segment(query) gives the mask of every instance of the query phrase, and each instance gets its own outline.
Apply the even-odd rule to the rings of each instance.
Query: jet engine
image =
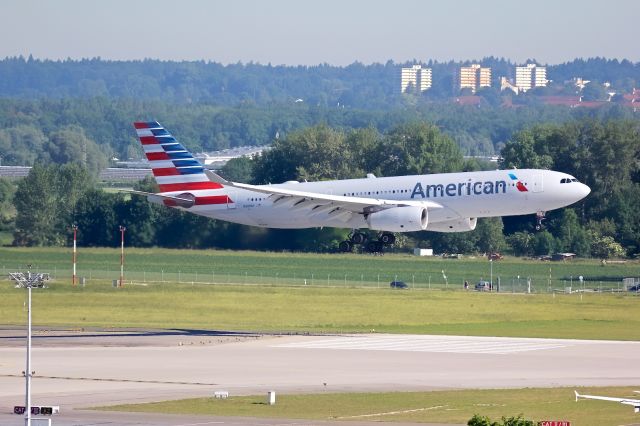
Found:
[[[433,223],[429,223],[426,230],[430,231],[439,232],[464,232],[471,231],[475,229],[477,224],[477,218],[464,218],[462,219],[458,219],[447,221]]]
[[[367,220],[370,229],[392,232],[406,232],[421,231],[427,229],[428,217],[427,209],[422,207],[410,206],[395,207],[379,211],[368,215]]]

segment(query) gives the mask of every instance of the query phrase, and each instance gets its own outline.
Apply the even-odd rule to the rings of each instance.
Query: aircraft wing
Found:
[[[429,210],[444,208],[441,204],[432,201],[396,200],[347,196],[309,192],[282,188],[269,185],[252,185],[228,181],[205,168],[205,173],[211,181],[226,186],[267,194],[272,199],[274,205],[287,204],[293,209],[302,209],[306,207],[311,209],[311,213],[336,211],[368,214],[394,207],[409,206],[423,207]]]
[[[637,399],[621,398],[603,396],[591,395],[582,395],[578,393],[578,392],[574,390],[576,401],[578,401],[578,398],[601,400],[614,402],[618,402],[623,404],[630,405],[634,406],[635,413],[640,412],[640,400]]]

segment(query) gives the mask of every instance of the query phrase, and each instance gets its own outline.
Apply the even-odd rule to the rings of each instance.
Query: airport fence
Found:
[[[403,281],[409,289],[426,290],[478,291],[502,293],[574,293],[578,292],[609,293],[626,292],[626,288],[622,281],[581,281],[576,277],[571,277],[512,276],[496,275],[486,279],[486,285],[479,285],[478,281],[465,277],[463,273],[430,273],[416,274],[363,272],[359,274],[321,273],[312,272],[300,273],[288,271],[237,271],[233,272],[212,270],[206,271],[157,270],[151,271],[125,270],[124,279],[125,285],[163,285],[167,284],[188,285],[236,285],[347,288],[389,288],[392,281]],[[115,284],[120,277],[120,269],[77,269],[78,284],[87,286],[98,283],[110,282]],[[54,283],[71,283],[73,273],[68,269],[59,269],[56,265],[32,265],[32,272],[48,272]],[[8,265],[2,265],[2,278],[7,279],[9,272],[23,271],[24,267],[12,267]]]

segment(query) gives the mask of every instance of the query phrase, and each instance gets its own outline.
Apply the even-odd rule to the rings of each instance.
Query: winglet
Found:
[[[205,174],[211,182],[217,183],[222,185],[225,186],[233,186],[232,183],[226,180],[220,176],[210,170],[205,168],[204,171]]]
[[[574,390],[575,396],[575,401],[577,402],[580,395],[579,394],[576,390]]]

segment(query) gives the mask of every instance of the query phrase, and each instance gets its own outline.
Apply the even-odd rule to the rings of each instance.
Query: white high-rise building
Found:
[[[491,68],[485,68],[478,64],[473,64],[468,67],[461,67],[459,70],[459,89],[470,88],[475,93],[477,89],[484,87],[491,87]]]
[[[521,91],[525,92],[536,87],[546,87],[548,81],[546,77],[546,67],[541,67],[534,64],[530,63],[525,66],[516,67],[516,75],[515,86]]]
[[[420,65],[414,65],[410,68],[401,68],[401,93],[407,92],[408,88],[412,86],[413,87],[421,92],[428,90],[432,85],[432,68],[424,68]]]

